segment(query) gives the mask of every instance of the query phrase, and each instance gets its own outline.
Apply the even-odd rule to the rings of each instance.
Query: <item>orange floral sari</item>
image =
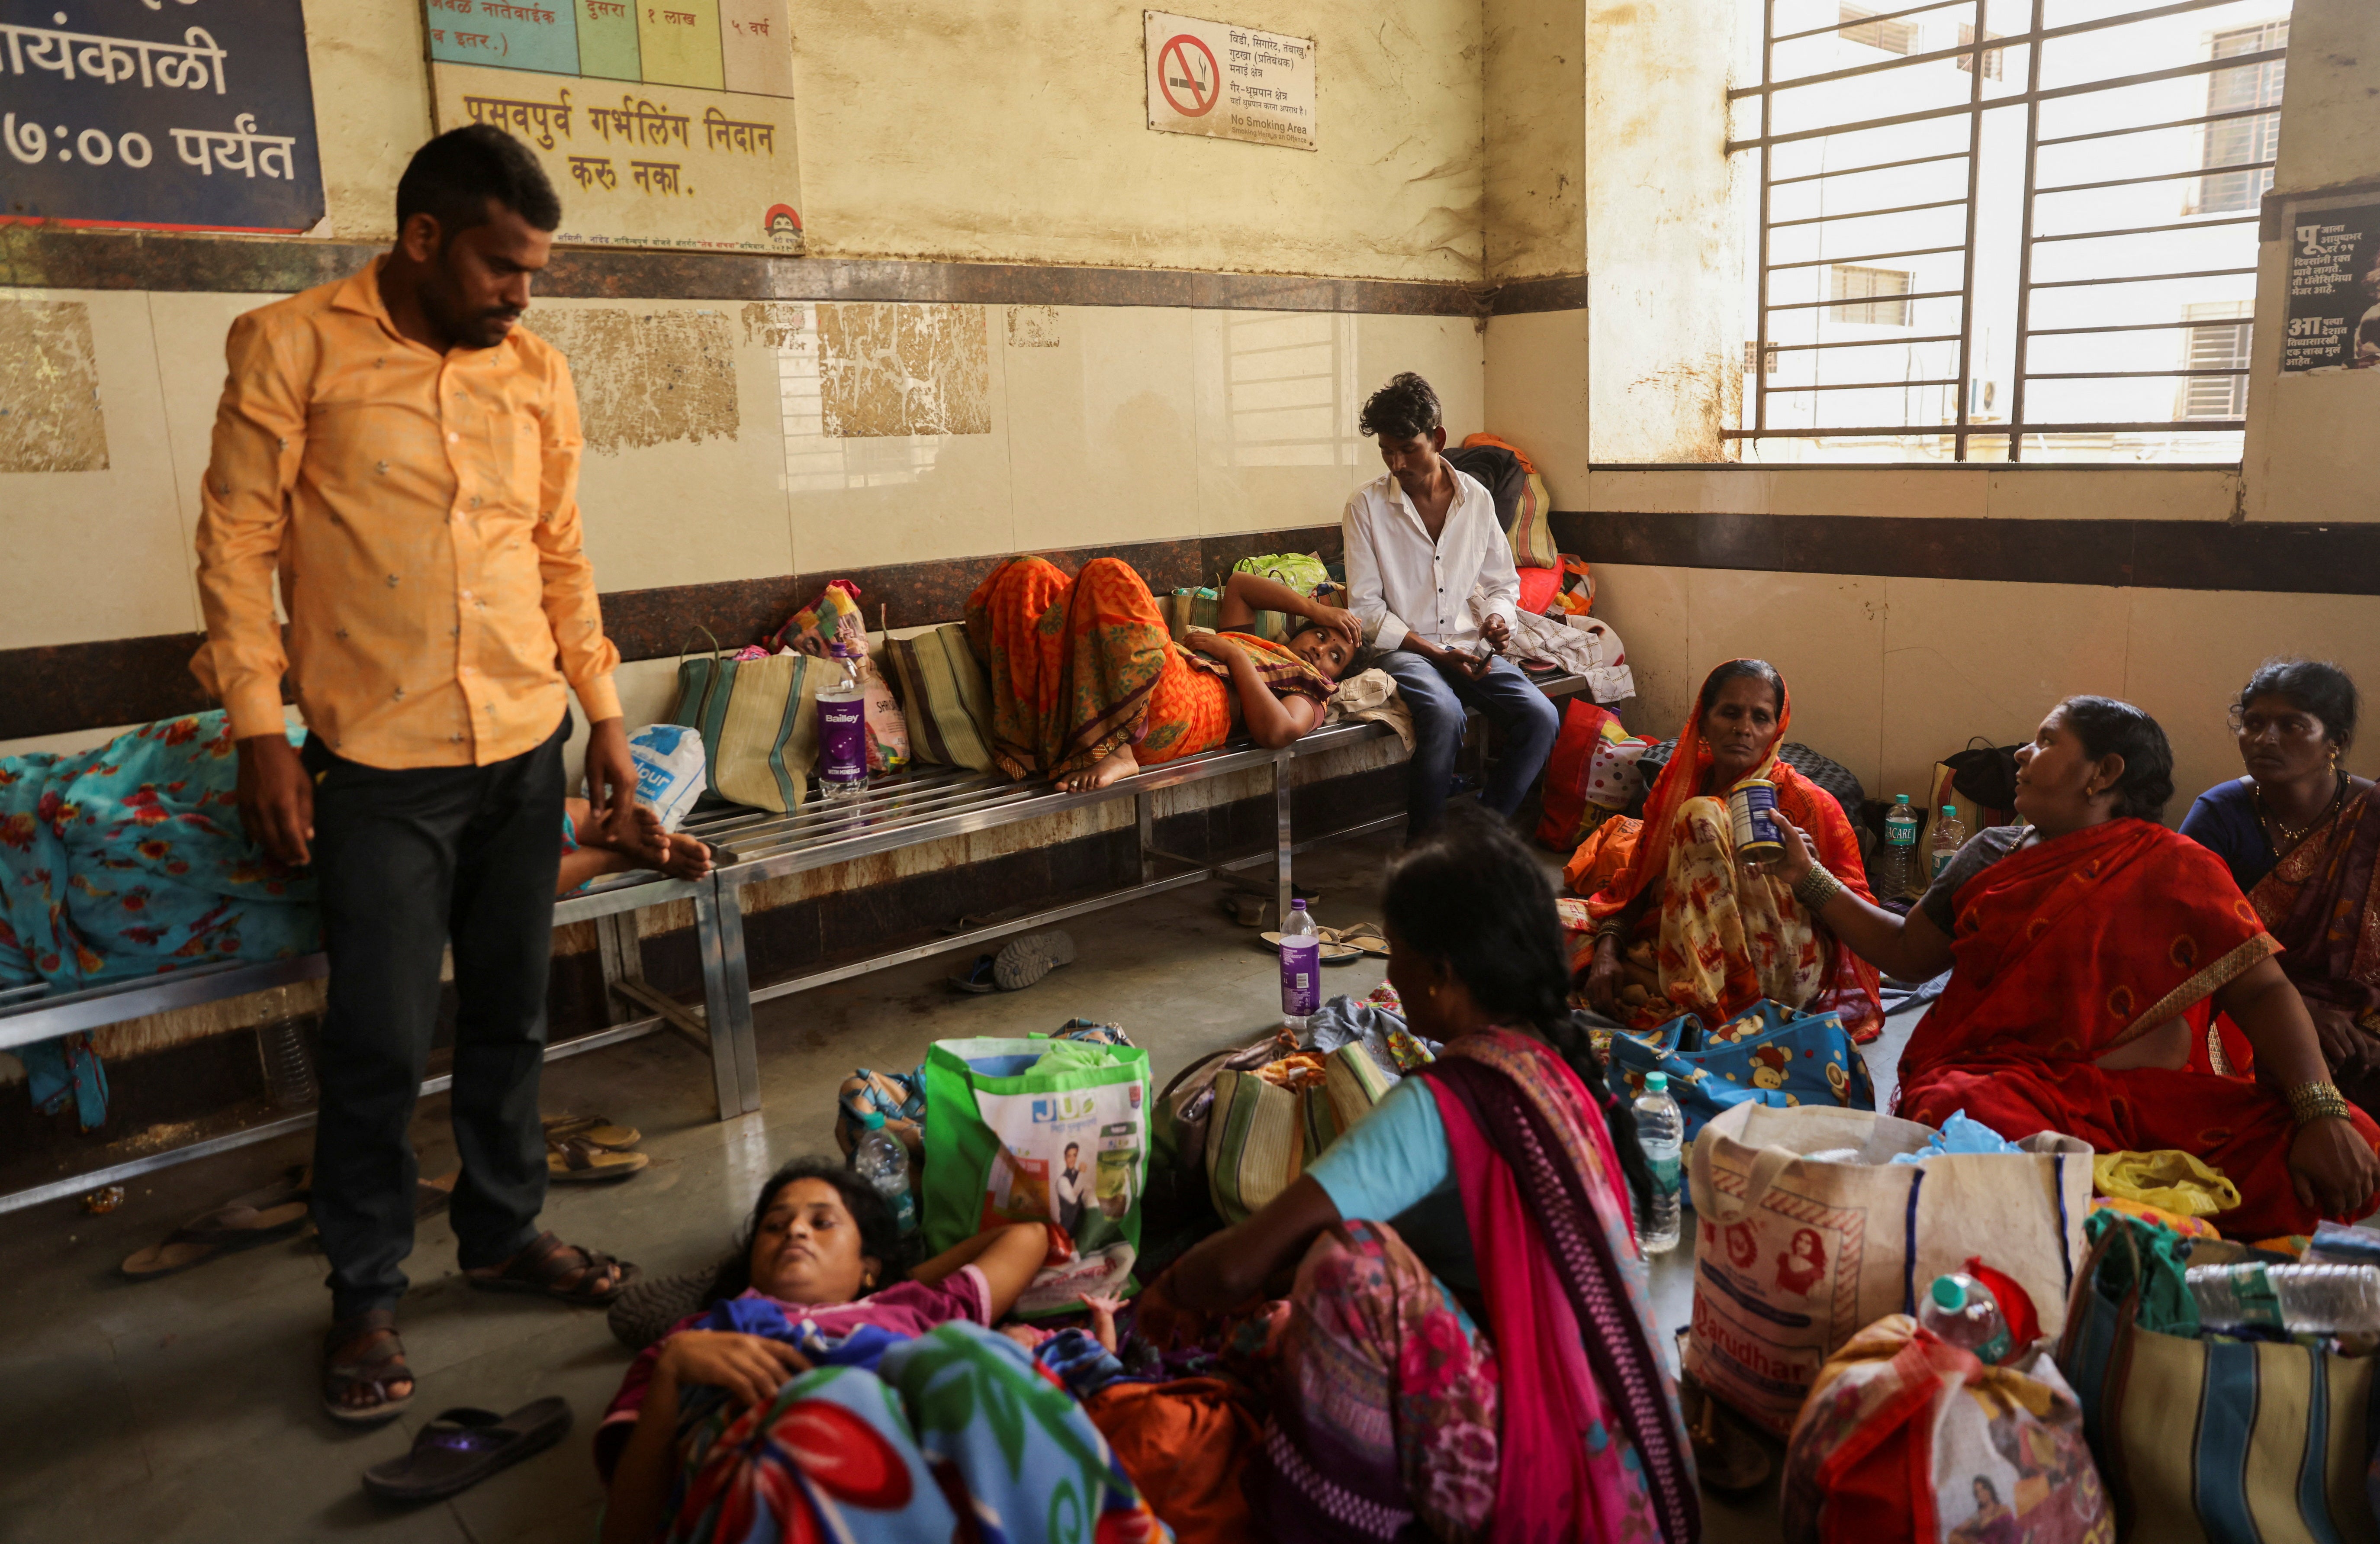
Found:
[[[1876,970],[1837,942],[1772,873],[1748,872],[1735,862],[1723,790],[1703,794],[1714,757],[1701,736],[1699,711],[1691,713],[1646,804],[1644,821],[1622,868],[1585,906],[1595,923],[1621,914],[1652,885],[1661,885],[1659,902],[1638,917],[1630,944],[1652,943],[1660,991],[1631,1014],[1632,1027],[1650,1028],[1689,1012],[1715,1029],[1767,998],[1813,1013],[1838,1012],[1855,1040],[1873,1040],[1883,1027]],[[1810,839],[1817,857],[1848,890],[1871,900],[1857,840],[1839,802],[1777,757],[1791,721],[1790,699],[1781,684],[1777,729],[1763,762],[1750,775],[1773,782],[1779,809]]]

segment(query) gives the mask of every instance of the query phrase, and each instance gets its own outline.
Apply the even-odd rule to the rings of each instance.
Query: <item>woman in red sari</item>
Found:
[[[2242,1193],[2242,1205],[2215,1220],[2227,1234],[2249,1239],[2310,1231],[2318,1217],[2362,1217],[2380,1183],[2379,1130],[2333,1087],[2305,1007],[2274,957],[2281,950],[2215,854],[2155,822],[2171,793],[2171,754],[2161,728],[2136,707],[2104,698],[2076,697],[2054,709],[2017,756],[2016,808],[2029,825],[1985,829],[1965,845],[1904,920],[1846,891],[1813,860],[1800,833],[1789,830],[1779,872],[1852,948],[1899,978],[1921,980],[1949,967],[1949,985],[1915,1031],[1901,1059],[1898,1112],[1935,1125],[1960,1110],[2012,1140],[2049,1129],[2080,1137],[2102,1151],[2183,1149],[2221,1170]],[[2242,1028],[2273,1087],[2189,1070],[2192,1009],[2210,999]]]
[[[1735,861],[1726,795],[1737,783],[1755,776],[1773,782],[1779,809],[1809,833],[1827,862],[1864,898],[1868,895],[1855,834],[1838,800],[1803,777],[1777,755],[1791,720],[1790,697],[1779,675],[1764,660],[1738,659],[1717,667],[1704,682],[1695,709],[1650,796],[1633,853],[1609,885],[1587,901],[1587,911],[1597,925],[1584,987],[1590,1005],[1634,1028],[1651,1028],[1684,1014],[1695,1014],[1713,1031],[1767,999],[1813,1013],[1839,1012],[1855,1041],[1874,1040],[1883,1024],[1875,969],[1836,941],[1780,880]],[[1652,962],[1631,968],[1629,955]]]
[[[1331,692],[1361,646],[1361,625],[1352,614],[1257,574],[1232,573],[1220,599],[1220,632],[1194,631],[1186,643],[1176,643],[1145,580],[1120,558],[1093,558],[1072,578],[1042,557],[1016,557],[998,566],[970,596],[965,612],[970,644],[988,667],[992,695],[992,754],[1001,770],[1018,781],[1046,775],[1070,792],[1099,788],[1153,765],[1214,748],[1240,725],[1263,747],[1286,746],[1322,722]],[[1303,626],[1283,645],[1246,632],[1260,609],[1303,618]]]

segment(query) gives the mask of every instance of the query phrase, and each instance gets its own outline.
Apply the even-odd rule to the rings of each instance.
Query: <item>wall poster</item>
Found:
[[[1316,150],[1316,45],[1313,40],[1289,37],[1260,29],[1145,10],[1148,126],[1153,130],[1221,138],[1311,151]]]
[[[2289,258],[2289,298],[2281,369],[2284,373],[2380,367],[2380,201],[2344,203],[2311,200],[2306,205],[2293,202],[2285,209]]]
[[[684,0],[641,5],[626,0],[424,0],[437,124],[442,130],[474,122],[492,123],[523,140],[540,160],[562,198],[564,216],[555,239],[565,243],[788,253],[803,250],[792,80],[791,38],[784,0]]]
[[[179,0],[168,6],[100,5],[96,0],[0,0],[0,221],[49,220],[79,225],[291,234],[310,231],[322,219],[324,205],[301,0]]]

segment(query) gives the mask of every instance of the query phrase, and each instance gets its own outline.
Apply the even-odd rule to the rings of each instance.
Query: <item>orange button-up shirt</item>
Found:
[[[363,272],[246,313],[234,322],[197,538],[199,581],[208,639],[191,663],[198,679],[224,702],[237,738],[281,731],[281,679],[288,671],[308,727],[342,758],[379,768],[485,765],[535,749],[562,723],[571,687],[592,721],[621,713],[612,677],[620,657],[603,633],[575,493],[583,444],[568,364],[554,347],[516,326],[496,347],[440,352],[398,334],[379,295],[380,259]],[[288,619],[286,652],[273,606],[275,569]]]

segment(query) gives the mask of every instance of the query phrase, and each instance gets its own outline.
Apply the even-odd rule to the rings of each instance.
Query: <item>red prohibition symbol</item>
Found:
[[[1159,60],[1160,89],[1168,103],[1182,116],[1197,117],[1209,112],[1218,99],[1220,72],[1213,55],[1204,42],[1193,35],[1182,34],[1170,39],[1160,49]],[[1204,80],[1190,61],[1190,50],[1195,50],[1204,63]],[[1190,98],[1187,102],[1176,94],[1178,87]]]

